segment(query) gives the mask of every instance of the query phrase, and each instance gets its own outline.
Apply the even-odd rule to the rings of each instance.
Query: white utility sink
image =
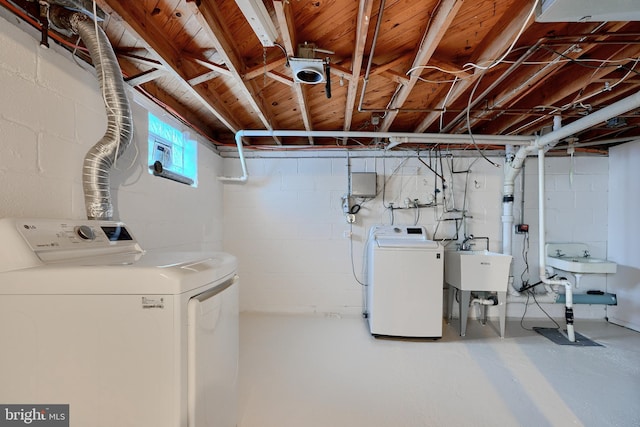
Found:
[[[495,292],[498,306],[500,329],[500,336],[504,337],[505,328],[506,302],[510,265],[512,256],[484,250],[482,251],[445,251],[445,261],[444,265],[445,275],[445,282],[449,285],[448,296],[448,320],[451,321],[454,301],[458,300],[460,316],[460,336],[466,336],[466,327],[471,296],[471,292]],[[455,293],[459,293],[459,298],[454,298]]]
[[[496,291],[507,292],[509,271],[512,256],[483,250],[481,251],[445,251],[445,282],[460,290],[479,291]]]
[[[546,262],[548,266],[567,272],[582,274],[593,274],[616,273],[617,269],[617,264],[605,259],[590,257],[588,249],[588,245],[581,243],[549,243],[545,245],[546,253]]]

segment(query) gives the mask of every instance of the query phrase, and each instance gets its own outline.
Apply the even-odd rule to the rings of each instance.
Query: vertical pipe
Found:
[[[514,184],[517,174],[509,166],[513,165],[513,160],[515,156],[514,151],[515,149],[513,145],[507,145],[505,155],[505,163],[503,181],[503,190],[502,207],[503,209],[501,218],[502,224],[502,254],[512,255],[513,250],[512,246],[513,228],[514,219],[513,215],[514,193]],[[508,283],[510,283],[509,292],[514,295],[519,295],[519,291],[514,287],[513,270],[513,261],[510,266],[510,271]]]
[[[573,311],[572,288],[571,283],[565,279],[559,280],[550,280],[546,278],[546,255],[545,250],[546,238],[545,234],[546,230],[545,221],[545,164],[545,152],[544,147],[538,149],[538,191],[539,213],[539,275],[542,282],[546,284],[565,285],[565,315],[567,330],[567,337],[570,342],[575,342],[575,334],[573,320]],[[554,128],[557,123],[554,119]]]
[[[244,155],[242,138],[246,132],[240,129],[235,135],[235,139],[242,170],[242,175],[238,177],[219,176],[218,179],[219,181],[227,183],[239,183],[243,184],[247,182],[248,176],[245,158]]]
[[[503,211],[501,219],[503,224],[502,243],[502,253],[505,254],[512,255],[512,229],[514,220],[513,216],[514,184],[516,174],[508,174],[508,168],[504,167],[503,196],[502,202],[503,206]],[[506,146],[505,165],[510,164],[513,160],[513,145]]]

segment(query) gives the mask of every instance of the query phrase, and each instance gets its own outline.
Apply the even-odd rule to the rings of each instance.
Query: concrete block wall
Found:
[[[411,153],[385,156],[380,152],[348,155],[342,151],[299,153],[247,153],[250,179],[246,185],[225,185],[225,249],[239,256],[243,280],[241,310],[253,311],[360,314],[362,309],[362,287],[354,277],[363,280],[362,268],[368,230],[374,224],[390,224],[391,214],[385,207],[391,202],[401,207],[407,198],[425,203],[433,199],[437,187],[440,191],[436,196],[441,203],[443,193],[450,208],[466,209],[469,217],[460,228],[458,235],[470,234],[489,237],[491,251],[501,251],[501,214],[502,169],[478,157],[448,157],[443,160],[444,174],[433,159],[430,165],[445,177],[447,188],[443,187],[440,179]],[[550,158],[546,162],[547,241],[583,241],[592,247],[594,256],[606,256],[608,161],[606,157]],[[524,176],[524,221],[530,225],[528,258],[531,284],[537,282],[538,267],[537,158],[527,159]],[[352,172],[377,172],[379,196],[364,203],[353,226],[346,223],[340,199],[348,190],[348,162]],[[424,224],[430,238],[455,237],[454,222],[437,221],[444,216],[442,209],[423,208],[418,218],[414,209],[394,210],[394,224]],[[514,275],[517,286],[525,264],[521,254],[525,243],[523,235],[514,235]],[[604,318],[604,306],[582,306],[576,308],[576,316],[584,318]],[[582,289],[606,289],[606,276],[584,278]],[[226,176],[240,173],[238,158],[224,158]],[[508,316],[520,317],[524,311],[524,302],[516,299],[508,308]],[[563,318],[563,306],[545,303],[544,308],[557,318]],[[519,223],[522,192],[516,191],[515,216]],[[528,307],[527,317],[538,318],[546,316],[536,307]],[[495,164],[502,165],[503,159],[491,158]],[[456,242],[443,242],[452,250]],[[516,183],[516,189],[520,188],[521,175]],[[464,203],[465,182],[468,200]]]
[[[458,233],[489,237],[492,251],[501,249],[501,201],[502,169],[473,157],[446,158],[442,169],[426,156],[422,159],[444,175],[450,185],[445,189],[433,173],[411,153],[384,158],[379,154],[347,157],[346,152],[290,154],[249,158],[250,181],[246,186],[228,185],[223,186],[215,179],[225,163],[226,175],[238,171],[237,159],[221,159],[203,140],[199,146],[199,187],[195,189],[147,174],[146,114],[149,109],[162,116],[162,112],[132,92],[136,141],[111,174],[116,217],[128,223],[146,248],[176,247],[190,249],[224,249],[239,256],[243,278],[242,303],[243,310],[359,314],[362,308],[362,289],[351,271],[362,281],[363,253],[370,225],[387,224],[392,220],[380,196],[364,204],[353,227],[346,224],[340,199],[348,190],[348,161],[352,172],[377,171],[380,191],[385,183],[384,203],[402,207],[406,198],[427,202],[445,195],[453,207],[467,210],[469,217]],[[46,51],[39,47],[38,37],[19,24],[0,18],[0,182],[0,216],[78,218],[85,216],[81,182],[81,164],[86,151],[103,135],[106,121],[97,82],[91,68],[77,66],[66,52],[55,47]],[[547,169],[548,240],[584,241],[592,246],[594,256],[607,256],[607,223],[608,159],[599,157],[548,158]],[[528,159],[525,172],[525,222],[530,224],[529,267],[533,281],[537,273],[537,159]],[[439,220],[443,212],[423,208],[418,219],[415,210],[394,211],[394,223],[423,224],[431,237],[453,237],[456,228]],[[517,282],[524,265],[521,255],[524,243],[522,236],[514,236],[514,275]],[[605,289],[607,277],[583,278],[583,289]],[[603,317],[603,307],[577,307],[576,316]],[[525,307],[520,303],[510,304],[508,314],[518,317]],[[465,183],[469,192],[465,206],[462,195]],[[561,307],[551,306],[552,313],[561,315]],[[520,202],[516,193],[516,219]],[[465,169],[470,173],[450,174]]]
[[[52,49],[41,49],[38,36],[28,26],[0,17],[0,130],[0,217],[86,218],[81,174],[84,155],[105,133],[106,116],[97,79],[91,66],[75,64],[69,53],[52,43]],[[220,173],[222,160],[203,139],[199,139],[199,187],[194,188],[150,175],[147,171],[147,112],[151,110],[176,127],[183,126],[132,90],[129,93],[134,115],[134,141],[117,163],[111,175],[111,184],[115,218],[127,223],[144,248],[149,249],[168,247],[191,249],[222,249],[222,185],[215,179]]]
[[[546,232],[545,237],[547,242],[576,242],[587,243],[593,257],[607,258],[608,203],[609,162],[607,157],[599,156],[552,157],[548,155],[545,160],[545,182]],[[514,217],[516,225],[520,220],[522,209],[522,182],[524,178],[524,223],[529,224],[528,254],[529,272],[524,274],[526,266],[523,254],[527,246],[526,235],[516,233],[513,237],[513,272],[515,285],[520,286],[523,278],[531,284],[539,281],[538,242],[538,157],[526,159],[524,172],[519,175],[515,183]],[[609,275],[599,274],[582,276],[579,289],[574,286],[573,293],[583,293],[589,290],[597,290],[606,291]],[[575,305],[574,310],[576,318],[606,318],[606,305]],[[521,317],[524,312],[524,301],[519,298],[511,298],[506,315],[513,317]],[[559,304],[543,304],[543,309],[556,318],[564,319],[564,307]],[[527,310],[527,317],[546,317],[531,298]],[[575,283],[575,277],[567,272],[555,272],[561,275]]]

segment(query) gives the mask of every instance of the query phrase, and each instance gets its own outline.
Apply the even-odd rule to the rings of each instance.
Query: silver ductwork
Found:
[[[84,159],[83,170],[83,187],[87,219],[111,220],[113,216],[113,208],[110,189],[110,170],[117,159],[126,149],[132,140],[133,132],[133,123],[131,110],[125,89],[125,85],[116,56],[104,31],[85,14],[52,5],[50,16],[52,23],[58,27],[69,30],[79,35],[88,49],[98,77],[107,115],[107,130],[103,137],[89,150]]]

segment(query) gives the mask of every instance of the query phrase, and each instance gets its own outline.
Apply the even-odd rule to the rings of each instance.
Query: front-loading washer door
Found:
[[[190,299],[188,303],[188,427],[235,427],[237,423],[238,373],[239,351],[239,281],[237,276]]]

